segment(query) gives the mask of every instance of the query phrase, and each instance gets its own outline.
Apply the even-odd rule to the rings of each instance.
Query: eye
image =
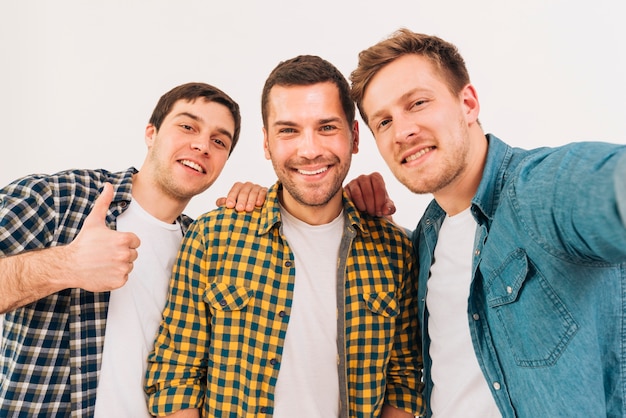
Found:
[[[421,99],[414,102],[413,107],[419,107],[427,102],[425,101],[427,100],[421,100]]]
[[[185,124],[180,124],[181,128],[188,131],[192,131],[193,129],[193,127],[189,125]]]
[[[336,128],[334,125],[323,125],[321,128],[322,131],[325,132],[331,132],[337,129]]]
[[[224,140],[220,138],[213,138],[213,142],[219,147],[225,149],[230,149],[229,141]]]
[[[278,132],[282,134],[290,134],[295,132],[295,129],[287,127],[285,128],[280,128]]]

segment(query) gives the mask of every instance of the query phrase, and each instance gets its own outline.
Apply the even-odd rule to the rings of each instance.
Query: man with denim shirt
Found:
[[[478,121],[479,103],[461,56],[454,46],[438,38],[403,29],[359,54],[358,68],[351,74],[352,93],[362,116],[374,134],[380,153],[396,177],[414,193],[431,193],[435,196],[412,235],[420,266],[418,300],[423,342],[425,389],[428,416],[503,417],[626,416],[626,146],[593,142],[530,150],[512,148],[491,134],[485,135]],[[373,213],[391,214],[381,176],[363,176],[346,186],[358,207]]]
[[[271,160],[278,178],[263,207],[248,214],[222,208],[199,217],[187,233],[175,264],[168,302],[154,352],[150,356],[146,383],[151,413],[156,415],[224,417],[264,416],[271,417],[411,417],[422,412],[421,393],[421,360],[418,342],[415,258],[409,238],[389,221],[359,213],[342,192],[342,183],[349,169],[352,155],[358,151],[358,127],[347,81],[333,65],[316,56],[299,56],[279,64],[268,77],[262,95],[262,108],[265,157]]]

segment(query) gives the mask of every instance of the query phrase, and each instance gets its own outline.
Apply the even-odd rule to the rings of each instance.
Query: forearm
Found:
[[[77,262],[69,259],[64,248],[59,247],[31,251],[16,255],[5,257],[0,257],[0,295],[0,313],[5,313],[26,305],[69,287],[66,280],[71,269],[71,264]]]

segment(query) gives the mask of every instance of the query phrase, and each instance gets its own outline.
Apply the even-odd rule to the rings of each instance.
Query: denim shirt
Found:
[[[471,211],[477,223],[472,266],[472,277],[467,314],[474,351],[502,417],[625,417],[626,410],[626,146],[602,143],[575,143],[557,148],[542,148],[529,151],[510,147],[494,136],[487,135],[489,149],[482,180],[471,204]],[[433,200],[412,235],[420,264],[418,304],[422,329],[425,389],[424,398],[428,403],[432,389],[430,370],[432,361],[429,355],[428,314],[425,303],[429,273],[438,234],[446,212]]]

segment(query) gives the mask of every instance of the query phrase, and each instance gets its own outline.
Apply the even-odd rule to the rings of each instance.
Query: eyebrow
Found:
[[[396,102],[403,102],[409,99],[409,97],[414,95],[416,92],[423,91],[427,91],[427,89],[419,88],[415,88],[401,95]],[[387,113],[385,109],[383,109],[374,113],[370,116],[368,118],[370,121],[377,118],[381,116],[382,114]]]
[[[175,115],[175,118],[179,117],[184,116],[188,117],[195,121],[202,122],[202,118],[194,114],[184,111],[186,112],[181,112]],[[226,129],[224,128],[218,127],[217,130],[221,133],[225,135],[231,140],[233,139],[233,134]]]
[[[320,125],[323,125],[334,122],[341,122],[342,118],[340,117],[330,117],[328,118],[320,119],[316,122]],[[273,126],[298,126],[298,124],[294,122],[285,120],[286,121],[278,120],[273,123]]]

